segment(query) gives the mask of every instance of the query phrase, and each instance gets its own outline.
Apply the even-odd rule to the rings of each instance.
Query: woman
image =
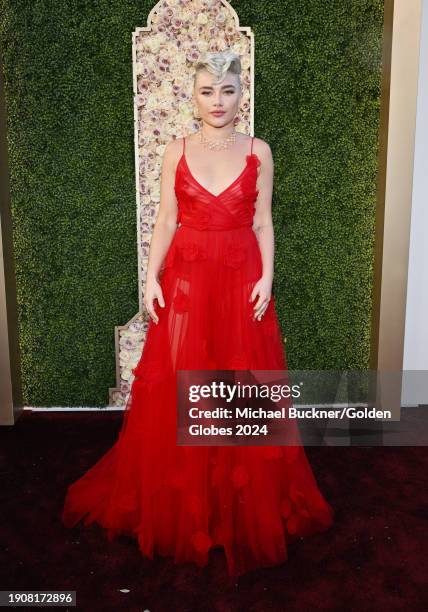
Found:
[[[136,536],[142,555],[153,559],[154,554],[173,556],[176,563],[189,561],[206,566],[211,548],[223,547],[230,575],[239,575],[254,568],[275,565],[287,559],[287,543],[293,539],[328,529],[332,523],[333,510],[320,493],[302,446],[181,446],[176,444],[176,370],[285,370],[287,365],[272,294],[274,241],[271,211],[273,172],[272,154],[268,143],[234,131],[234,120],[240,104],[240,57],[231,51],[210,54],[195,67],[194,100],[202,122],[200,132],[170,142],[165,149],[161,177],[161,201],[151,243],[144,303],[151,317],[140,361],[133,371],[135,375],[118,441],[91,469],[69,487],[62,516],[65,525],[71,527],[84,517],[86,525],[95,521],[104,527],[109,539],[122,532]]]

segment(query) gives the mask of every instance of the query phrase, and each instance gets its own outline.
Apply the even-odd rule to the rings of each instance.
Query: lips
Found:
[[[225,112],[217,111],[215,112],[210,113],[213,114],[215,116],[221,116],[225,114]]]

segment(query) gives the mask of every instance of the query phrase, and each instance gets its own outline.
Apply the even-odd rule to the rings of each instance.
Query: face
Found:
[[[194,89],[194,102],[202,121],[215,127],[223,127],[233,121],[239,109],[241,94],[238,75],[228,72],[222,82],[218,84],[214,84],[216,77],[205,69],[197,73]],[[223,114],[212,114],[216,111],[221,111]]]

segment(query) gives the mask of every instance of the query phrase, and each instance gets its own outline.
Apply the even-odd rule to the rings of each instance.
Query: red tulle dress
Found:
[[[184,138],[183,152],[176,169],[175,190],[178,203],[178,227],[164,261],[159,277],[165,301],[164,309],[154,302],[160,323],[150,321],[141,357],[136,367],[120,433],[113,447],[79,479],[69,486],[61,518],[65,526],[72,527],[83,518],[85,525],[95,522],[104,527],[109,540],[121,533],[134,536],[143,556],[153,559],[154,555],[173,556],[175,563],[192,562],[202,567],[208,563],[210,549],[220,546],[224,549],[229,576],[237,576],[254,569],[279,564],[288,558],[287,544],[294,539],[327,530],[333,522],[333,510],[321,494],[302,446],[181,446],[176,444],[176,370],[244,370],[287,370],[287,364],[273,296],[261,321],[252,319],[254,303],[249,302],[252,289],[262,273],[261,253],[252,225],[258,191],[255,186],[261,161],[253,151],[253,138],[244,169],[236,179],[218,195],[214,195],[195,179],[186,163]]]

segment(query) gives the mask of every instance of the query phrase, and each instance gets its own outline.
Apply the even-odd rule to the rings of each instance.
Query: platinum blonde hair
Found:
[[[201,70],[206,70],[218,78],[215,84],[221,83],[224,79],[227,73],[230,72],[237,75],[239,84],[240,84],[241,65],[240,56],[229,49],[219,52],[207,52],[195,65],[195,69],[194,82],[196,82],[197,75]]]

